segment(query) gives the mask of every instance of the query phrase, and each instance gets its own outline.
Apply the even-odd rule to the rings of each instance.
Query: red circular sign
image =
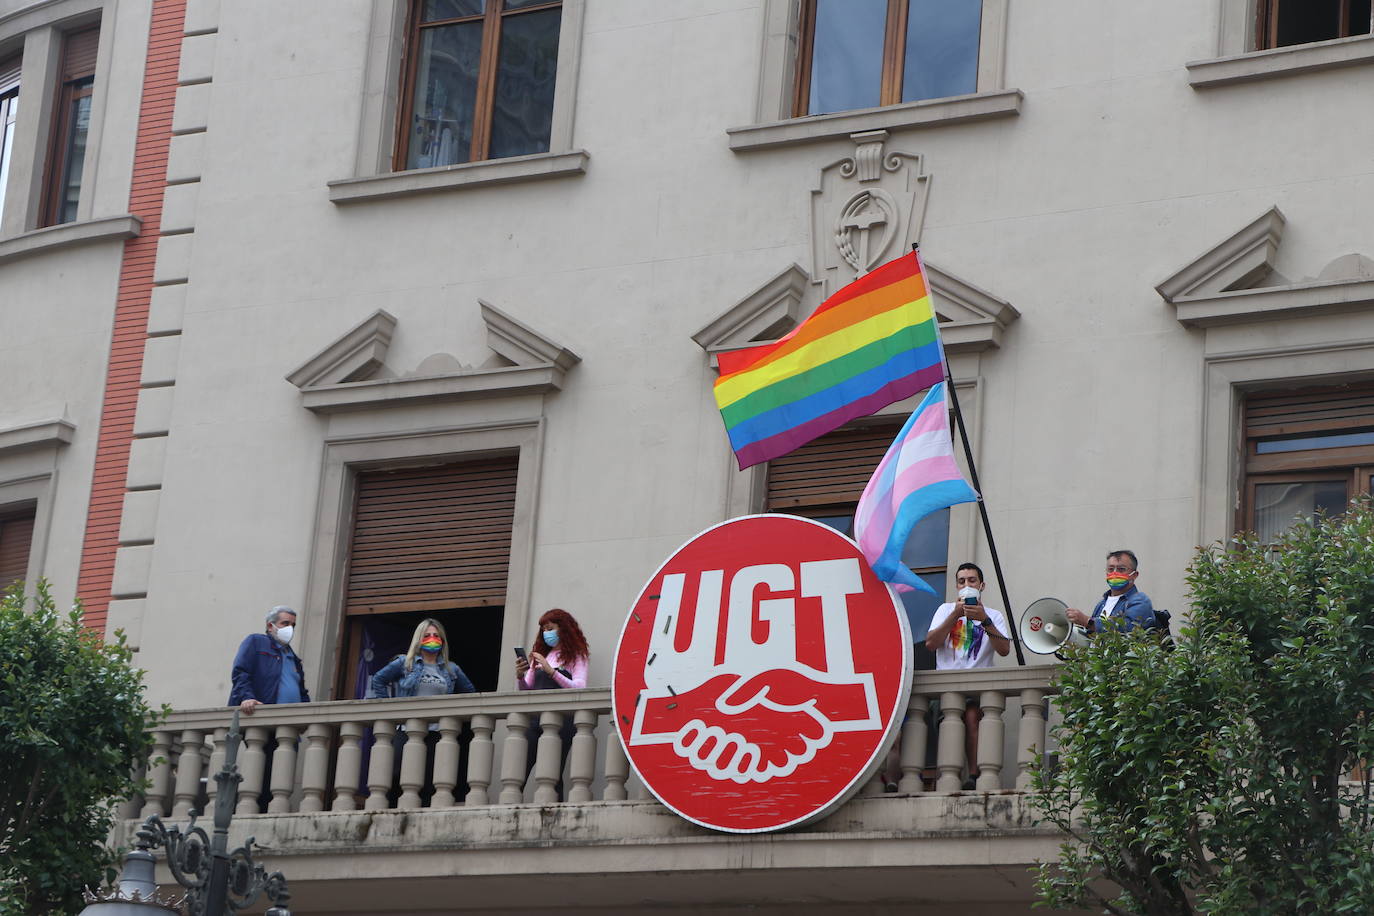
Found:
[[[658,800],[687,820],[722,831],[748,833],[782,829],[826,815],[851,796],[894,739],[910,693],[911,637],[903,607],[889,587],[876,577],[853,541],[817,521],[772,514],[737,518],[707,529],[683,546],[660,567],[641,592],[622,631],[614,665],[611,700],[617,728],[635,771]]]

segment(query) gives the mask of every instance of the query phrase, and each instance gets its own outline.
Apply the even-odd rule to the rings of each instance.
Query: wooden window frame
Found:
[[[57,225],[65,186],[71,165],[68,149],[75,127],[71,112],[77,100],[94,96],[95,56],[91,55],[90,67],[72,73],[69,65],[75,38],[93,32],[98,35],[99,30],[97,26],[69,33],[63,37],[61,76],[54,103],[51,134],[44,178],[40,228]]]
[[[1268,439],[1374,428],[1374,408],[1362,416],[1357,409],[1339,405],[1339,398],[1358,403],[1361,395],[1374,395],[1374,386],[1367,383],[1251,392],[1240,414],[1242,461],[1239,499],[1235,509],[1234,530],[1255,531],[1255,489],[1258,484],[1322,481],[1344,479],[1347,485],[1347,498],[1370,491],[1370,477],[1374,469],[1374,444],[1298,450],[1279,453],[1259,454],[1258,442]],[[1284,419],[1256,427],[1249,413],[1250,399],[1279,398],[1295,401],[1320,398],[1330,395],[1334,399],[1325,417],[1314,414],[1302,419]]]
[[[907,27],[910,9],[910,0],[887,0],[880,87],[878,108],[901,104],[906,60],[905,54]],[[798,34],[797,72],[793,86],[792,117],[809,117],[810,95],[814,48],[817,0],[803,0],[800,11]],[[977,52],[983,54],[981,26]]]
[[[1255,8],[1255,33],[1257,46],[1255,50],[1270,50],[1280,47],[1277,43],[1280,4],[1284,2],[1302,2],[1302,0],[1257,0]],[[1323,40],[1335,40],[1349,37],[1353,34],[1374,34],[1374,28],[1361,32],[1351,33],[1351,0],[1338,0],[1339,6],[1338,15],[1339,21],[1338,34]]]
[[[501,35],[504,18],[554,9],[562,10],[563,0],[554,0],[509,11],[505,10],[505,0],[486,0],[482,14],[425,22],[421,21],[424,0],[411,0],[407,17],[401,102],[399,106],[393,169],[398,172],[409,170],[407,165],[419,64],[422,32],[429,29],[482,21],[482,38],[480,47],[476,95],[473,116],[473,133],[467,163],[488,160],[495,101]]]

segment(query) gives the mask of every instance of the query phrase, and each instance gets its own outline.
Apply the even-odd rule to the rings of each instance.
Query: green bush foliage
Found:
[[[132,654],[121,632],[108,644],[99,633],[81,628],[79,606],[64,617],[55,608],[46,584],[40,581],[30,602],[17,587],[0,599],[0,914],[80,912],[82,887],[111,880],[114,853],[106,845],[118,802],[141,788],[133,770],[151,752],[149,730],[161,716],[143,698],[142,672],[131,665]]]
[[[1096,908],[1115,914],[1328,914],[1369,912],[1374,895],[1374,829],[1367,760],[1374,764],[1374,737],[1368,713],[1374,706],[1374,509],[1357,499],[1343,516],[1298,525],[1273,546],[1247,538],[1198,552],[1187,576],[1193,607],[1191,623],[1171,652],[1149,633],[1103,634],[1068,659],[1060,674],[1061,747],[1057,765],[1039,773],[1034,805],[1068,835],[1057,862],[1042,864],[1037,879],[1043,905]]]

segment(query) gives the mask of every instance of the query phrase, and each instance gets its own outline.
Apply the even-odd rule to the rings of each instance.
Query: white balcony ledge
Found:
[[[586,171],[589,155],[585,150],[573,150],[568,152],[543,153],[377,175],[343,179],[328,182],[330,200],[336,204],[347,204],[437,192],[581,175]]]
[[[731,150],[739,152],[809,143],[850,136],[854,133],[877,130],[899,131],[920,128],[931,128],[1019,115],[1024,95],[1020,89],[1008,89],[866,109],[808,116],[726,129]]]
[[[67,248],[110,241],[119,241],[139,235],[141,228],[141,219],[131,214],[122,215],[72,222],[26,232],[19,235],[0,239],[0,265],[32,256]]]
[[[1189,83],[1197,90],[1227,85],[1293,76],[1299,74],[1374,63],[1374,35],[1361,35],[1351,37],[1190,62],[1186,64]]]

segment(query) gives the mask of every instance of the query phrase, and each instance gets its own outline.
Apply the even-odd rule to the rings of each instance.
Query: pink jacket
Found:
[[[562,667],[570,672],[571,676],[567,677],[556,671],[551,678],[562,688],[581,688],[587,686],[587,663],[586,659],[563,663],[561,649],[555,648],[548,653],[546,657],[550,665],[555,668]],[[536,671],[543,671],[531,659],[531,666],[523,678],[517,678],[517,687],[522,690],[536,689],[535,684]]]

